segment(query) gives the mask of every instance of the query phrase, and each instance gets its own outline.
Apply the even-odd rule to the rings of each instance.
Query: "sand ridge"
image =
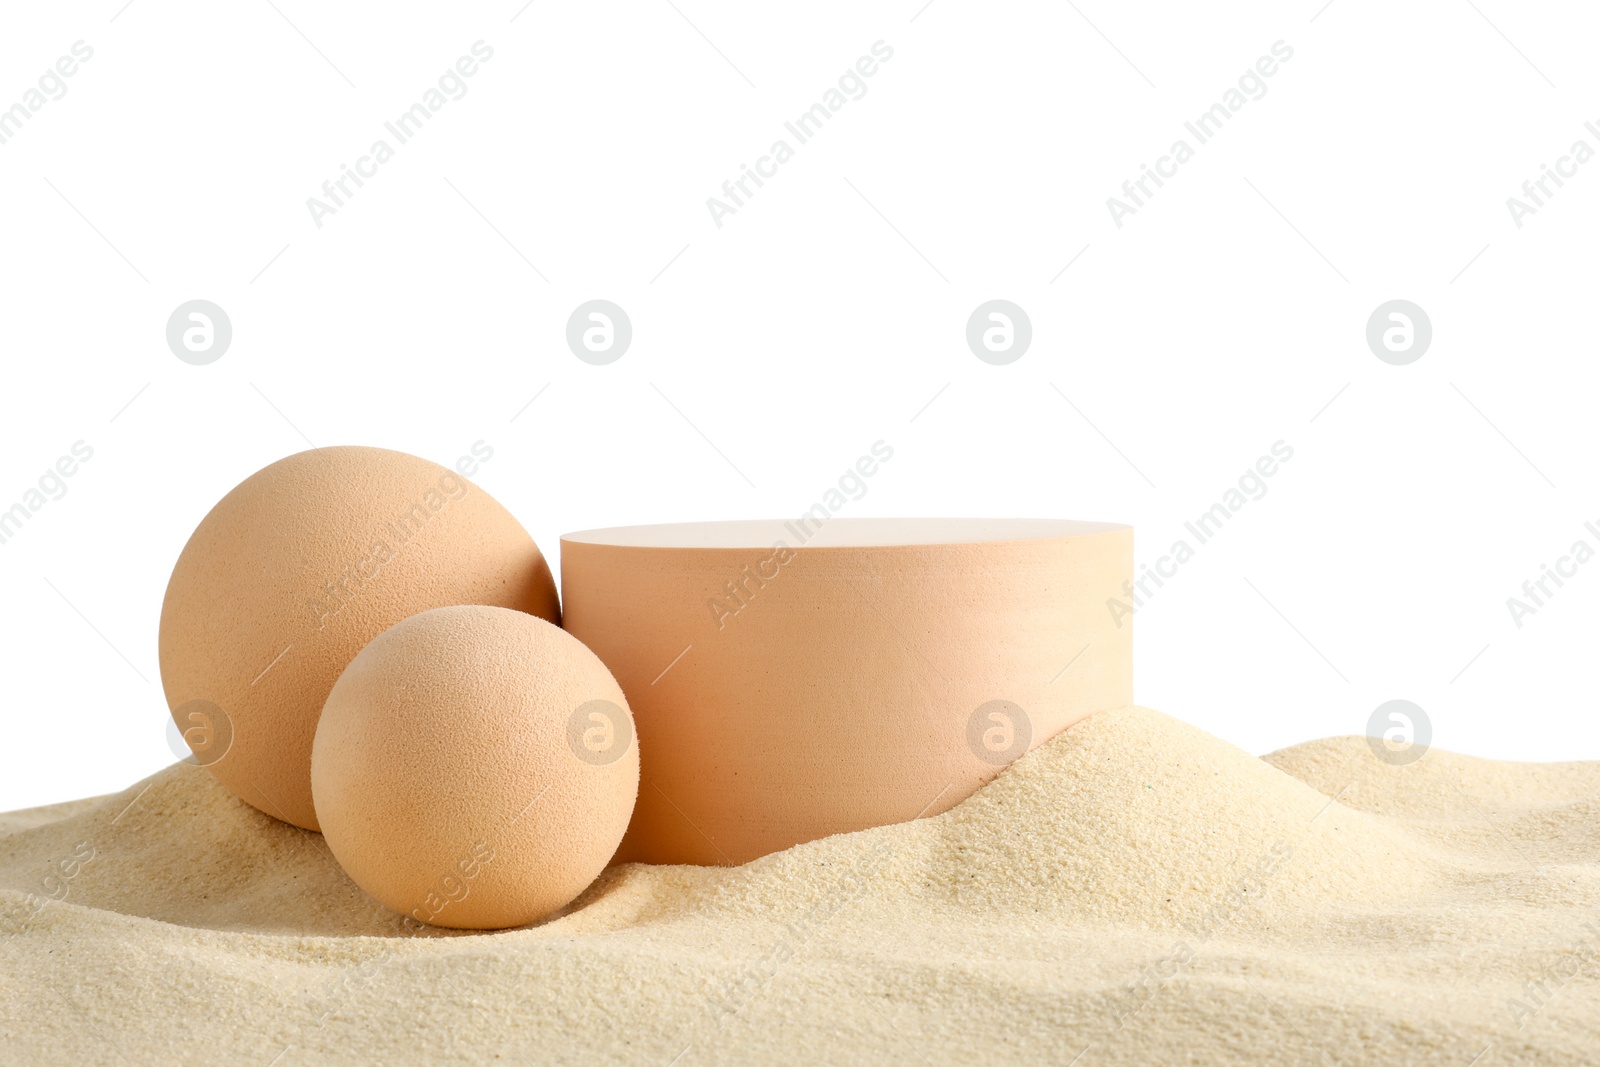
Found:
[[[1362,737],[1315,741],[1258,759],[1168,715],[1133,707],[1092,717],[1042,746],[946,814],[804,844],[736,868],[628,865],[613,868],[563,913],[532,927],[483,935],[415,927],[377,905],[340,872],[319,836],[271,819],[235,799],[203,769],[182,762],[117,795],[0,816],[0,1063],[191,1063],[532,1062],[692,1064],[789,1062],[1146,1064],[1151,1063],[1594,1064],[1600,1053],[1600,763],[1517,765],[1434,752],[1406,768],[1379,762]]]

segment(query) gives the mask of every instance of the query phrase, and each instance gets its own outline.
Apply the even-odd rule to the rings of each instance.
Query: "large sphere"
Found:
[[[199,761],[243,800],[275,817],[311,830],[319,829],[311,794],[310,763],[316,723],[332,685],[361,648],[388,627],[427,608],[465,604],[502,605],[558,622],[559,605],[551,569],[527,532],[500,504],[456,472],[409,454],[367,447],[334,447],[303,452],[273,463],[236,486],[203,519],[181,554],[167,589],[160,626],[160,668],[168,705]]]
[[[459,607],[433,609],[400,623],[365,647],[334,685],[317,729],[311,778],[318,814],[329,849],[354,881],[388,907],[423,922],[458,928],[491,929],[525,925],[569,903],[606,867],[627,828],[637,796],[640,758],[624,696],[608,670],[588,648],[556,626],[522,613],[497,608]]]

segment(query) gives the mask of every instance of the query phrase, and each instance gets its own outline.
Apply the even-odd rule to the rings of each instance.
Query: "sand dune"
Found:
[[[744,1064],[768,1062],[975,1063],[1195,1064],[1600,1064],[1600,762],[1523,766],[1433,752],[1406,768],[1378,762],[1362,737],[1316,741],[1257,759],[1173,718],[1136,707],[1088,719],[1025,758],[947,814],[803,845],[735,869],[629,866],[612,869],[566,912],[537,926],[487,935],[410,929],[340,873],[321,839],[245,807],[201,769],[180,763],[118,795],[0,816],[0,1062],[21,1064],[513,1062]]]

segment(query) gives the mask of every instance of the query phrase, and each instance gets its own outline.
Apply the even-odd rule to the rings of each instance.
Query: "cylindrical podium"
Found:
[[[1027,519],[812,519],[625,527],[568,534],[562,540],[564,625],[610,667],[628,699],[636,724],[642,768],[638,804],[616,861],[736,865],[801,842],[948,810],[1021,755],[1090,713],[1131,704],[1131,622],[1122,610],[1133,573],[1132,528],[1113,524]]]

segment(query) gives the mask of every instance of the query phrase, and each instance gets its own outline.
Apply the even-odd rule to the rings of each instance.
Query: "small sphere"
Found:
[[[429,608],[463,604],[501,605],[559,622],[559,603],[551,569],[527,532],[496,500],[456,472],[409,454],[368,447],[331,447],[302,452],[271,464],[235,487],[204,517],[180,555],[167,588],[160,624],[160,669],[169,708],[199,761],[240,798],[273,817],[316,831],[310,779],[311,750],[318,717],[335,680],[365,644],[397,622]]]
[[[326,842],[352,880],[392,910],[435,926],[495,930],[528,924],[568,904],[594,880],[612,858],[630,821],[638,792],[639,760],[632,719],[621,689],[598,656],[565,631],[531,615],[496,607],[442,607],[415,615],[379,635],[356,656],[333,687],[317,728],[311,774],[317,814]]]

